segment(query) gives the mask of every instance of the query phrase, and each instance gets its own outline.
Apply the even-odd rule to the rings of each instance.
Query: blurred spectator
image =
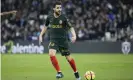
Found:
[[[63,13],[67,15],[70,20],[74,25],[77,35],[77,39],[80,40],[91,40],[110,41],[119,41],[123,40],[127,38],[133,41],[133,4],[129,4],[133,2],[132,0],[84,0],[77,0],[79,1],[73,0],[64,0],[63,5]],[[2,16],[1,29],[2,40],[6,41],[9,40],[38,40],[38,36],[48,14],[52,7],[51,5],[55,2],[51,0],[2,0],[1,3],[1,11],[3,12],[5,11],[16,10],[18,11],[16,15],[10,15]],[[47,39],[47,35],[46,38],[44,39]]]

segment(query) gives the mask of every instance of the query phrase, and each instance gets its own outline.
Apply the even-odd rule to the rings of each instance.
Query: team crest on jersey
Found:
[[[60,19],[59,24],[62,24],[62,20],[61,21]]]

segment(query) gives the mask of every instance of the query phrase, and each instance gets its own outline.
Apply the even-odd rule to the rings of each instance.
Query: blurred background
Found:
[[[63,10],[62,12],[67,15],[76,31],[78,41],[92,40],[93,41],[109,41],[114,42],[119,41],[123,41],[126,39],[130,41],[133,41],[133,0],[63,0]],[[50,0],[1,0],[1,12],[15,10],[19,11],[15,14],[17,15],[13,14],[1,16],[1,37],[2,41],[17,40],[23,40],[34,41],[38,40],[38,37],[47,17],[48,14],[51,13],[52,9],[52,4],[56,1]],[[44,40],[48,40],[48,37],[46,33]]]
[[[133,80],[133,22],[133,0],[62,0],[63,9],[62,13],[67,15],[72,24],[76,31],[77,36],[77,40],[75,44],[70,44],[70,50],[76,62],[77,68],[78,68],[82,78],[84,80],[84,75],[86,71],[90,70],[96,73],[96,80]],[[48,33],[45,34],[44,39],[44,45],[39,45],[38,37],[44,24],[48,14],[51,14],[52,10],[52,6],[55,0],[1,0],[1,12],[6,12],[14,10],[18,10],[16,14],[10,14],[1,16],[1,43],[0,48],[1,64],[0,68],[1,76],[0,78],[3,80],[55,80],[55,75],[56,73],[49,60],[48,50],[49,40]],[[64,80],[75,80],[73,73],[66,61],[67,60],[58,53],[57,55],[61,68],[65,75]],[[43,55],[37,55],[41,53]]]

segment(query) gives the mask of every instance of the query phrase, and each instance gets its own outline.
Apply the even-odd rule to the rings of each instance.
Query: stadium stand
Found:
[[[84,41],[82,40],[87,40],[106,41],[121,41],[127,39],[132,40],[133,42],[133,1],[131,0],[126,0],[127,4],[121,0],[64,0],[63,3],[63,14],[67,14],[68,17],[73,24],[74,29],[75,28],[77,35],[77,40]],[[38,37],[40,33],[41,28],[44,24],[46,18],[49,13],[50,9],[52,12],[52,6],[51,6],[54,2],[51,0],[2,0],[1,3],[1,12],[13,10],[19,11],[15,14],[17,15],[12,14],[3,16],[1,16],[1,38],[3,41],[14,40],[38,40]],[[48,39],[47,35],[45,39],[45,40],[49,40]]]

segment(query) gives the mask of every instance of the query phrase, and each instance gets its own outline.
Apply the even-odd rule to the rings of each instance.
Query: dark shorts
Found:
[[[48,48],[50,49],[54,49],[61,53],[62,56],[66,56],[70,55],[69,46],[69,42],[55,41],[50,41]]]

